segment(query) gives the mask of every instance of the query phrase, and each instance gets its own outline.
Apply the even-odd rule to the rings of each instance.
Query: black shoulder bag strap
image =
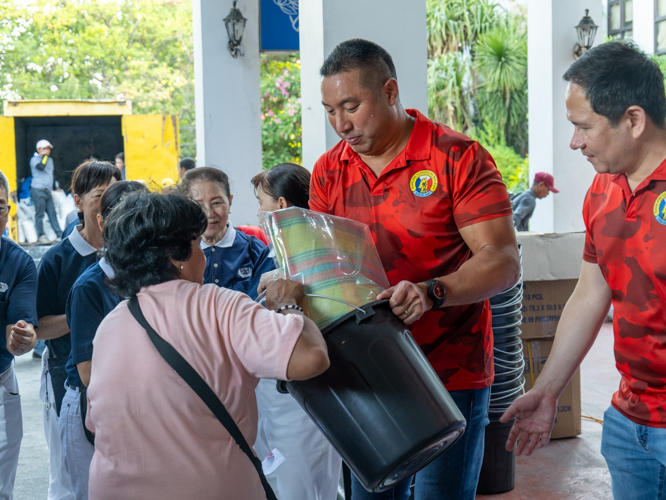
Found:
[[[161,337],[149,324],[142,313],[137,296],[133,295],[129,301],[129,309],[133,316],[146,331],[150,339],[159,353],[165,360],[184,380],[204,402],[226,429],[241,449],[251,461],[259,476],[268,500],[278,500],[264,475],[261,462],[254,454],[240,430],[216,394],[190,364],[178,353],[176,349]]]

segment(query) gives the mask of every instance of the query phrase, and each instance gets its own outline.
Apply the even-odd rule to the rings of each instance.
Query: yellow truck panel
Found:
[[[18,189],[16,175],[16,160],[14,118],[12,117],[0,116],[0,170],[8,177],[11,192]],[[10,220],[8,225],[10,238],[18,242],[18,223],[16,207],[13,207],[10,216]]]
[[[126,179],[141,180],[147,183],[151,190],[160,191],[167,185],[176,184],[178,180],[179,142],[178,117],[169,115],[132,115],[131,101],[98,100],[26,100],[3,102],[5,116],[0,116],[0,167],[9,179],[12,191],[18,189],[17,182],[30,176],[29,161],[35,151],[36,141],[47,138],[53,145],[52,157],[55,165],[55,179],[63,189],[69,190],[72,172],[80,163],[90,158],[113,161],[116,154],[123,151],[125,156]],[[18,241],[18,222],[15,216],[10,226],[12,239]]]
[[[30,100],[20,101],[4,101],[4,116],[29,117],[56,116],[108,116],[131,115],[132,111],[132,101],[102,100]]]
[[[131,180],[144,180],[152,191],[160,191],[166,183],[178,183],[179,142],[178,117],[173,115],[128,115],[122,117],[122,123],[126,169],[126,179]]]

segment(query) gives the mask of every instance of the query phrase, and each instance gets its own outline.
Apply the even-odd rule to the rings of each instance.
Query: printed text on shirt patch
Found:
[[[419,197],[426,197],[431,195],[436,190],[438,183],[436,174],[429,170],[421,170],[413,175],[410,181],[410,189],[412,193]]]
[[[248,278],[252,276],[252,268],[248,267],[243,267],[238,270],[238,275],[239,277],[244,279]]]

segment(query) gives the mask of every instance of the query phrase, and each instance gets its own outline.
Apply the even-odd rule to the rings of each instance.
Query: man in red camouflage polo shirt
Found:
[[[337,134],[343,139],[316,162],[311,182],[310,209],[356,220],[370,226],[391,287],[377,298],[389,298],[394,313],[410,326],[412,333],[468,421],[466,432],[459,442],[416,475],[415,499],[419,500],[474,499],[483,456],[484,429],[488,422],[489,387],[493,380],[493,343],[488,298],[516,283],[520,271],[509,196],[491,157],[478,143],[438,123],[434,123],[416,110],[405,110],[400,103],[395,69],[390,55],[375,43],[356,39],[338,45],[322,66],[322,103]],[[380,494],[368,493],[354,477],[352,485],[353,499],[408,499],[411,478]]]
[[[503,418],[517,417],[507,443],[509,449],[515,444],[517,454],[530,452],[548,442],[556,412],[556,401],[594,341],[612,300],[614,307],[613,327],[616,365],[622,377],[619,390],[613,395],[611,405],[605,413],[601,449],[611,473],[614,499],[666,499],[666,306],[666,101],[662,74],[658,66],[633,44],[610,42],[592,49],[571,66],[564,77],[569,83],[566,100],[568,117],[575,127],[570,147],[581,150],[598,173],[586,196],[583,211],[587,232],[580,280],[562,315],[552,352],[533,389],[513,403]]]

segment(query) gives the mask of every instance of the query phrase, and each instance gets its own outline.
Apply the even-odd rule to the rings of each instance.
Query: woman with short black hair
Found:
[[[257,296],[257,287],[262,274],[274,269],[274,264],[269,255],[270,251],[264,243],[240,230],[236,230],[229,219],[233,197],[231,193],[227,175],[219,169],[208,167],[198,167],[187,172],[181,183],[181,190],[201,205],[207,217],[208,225],[202,236],[202,248],[206,256],[205,283],[211,283],[248,294],[254,300]]]
[[[66,365],[67,379],[67,391],[64,397],[60,416],[61,434],[65,462],[68,470],[77,469],[77,477],[81,478],[79,487],[82,491],[79,497],[88,498],[89,467],[94,451],[91,435],[86,435],[82,417],[86,409],[86,388],[90,382],[91,361],[93,352],[93,342],[97,329],[104,318],[121,302],[122,298],[109,288],[107,280],[113,277],[113,270],[103,258],[83,272],[74,284],[67,299],[66,310],[67,322],[71,331],[71,352]],[[148,190],[143,184],[133,181],[120,181],[109,187],[101,198],[100,212],[97,216],[97,225],[101,231],[105,222],[112,210],[123,197],[134,192],[144,192]]]
[[[83,215],[85,226],[76,226],[70,235],[45,253],[38,268],[38,285],[37,310],[39,319],[38,338],[47,341],[48,350],[44,351],[44,362],[40,391],[44,404],[44,425],[50,456],[50,488],[69,491],[73,488],[77,499],[82,498],[87,488],[76,469],[68,469],[63,462],[63,454],[59,418],[67,378],[66,365],[71,349],[70,329],[66,317],[66,301],[73,284],[82,273],[97,260],[97,253],[103,246],[102,234],[96,220],[102,196],[109,186],[121,179],[119,170],[111,163],[93,160],[85,162],[76,168],[73,174],[71,187],[77,208]]]
[[[139,193],[125,198],[110,214],[104,228],[106,259],[116,274],[109,282],[119,295],[134,296],[129,304],[138,303],[148,325],[189,363],[224,405],[250,446],[254,443],[258,421],[254,391],[259,378],[306,379],[324,372],[329,364],[325,342],[315,324],[303,315],[297,304],[302,297],[302,286],[282,279],[267,286],[267,309],[258,305],[245,294],[213,285],[203,285],[206,262],[200,241],[207,225],[207,216],[196,202],[184,196]],[[140,498],[216,500],[220,498],[261,499],[266,497],[252,463],[198,395],[174,371],[156,349],[144,328],[135,320],[127,300],[122,302],[103,320],[95,336],[89,397],[88,427],[95,432],[95,451],[90,470],[90,497],[95,499]]]

